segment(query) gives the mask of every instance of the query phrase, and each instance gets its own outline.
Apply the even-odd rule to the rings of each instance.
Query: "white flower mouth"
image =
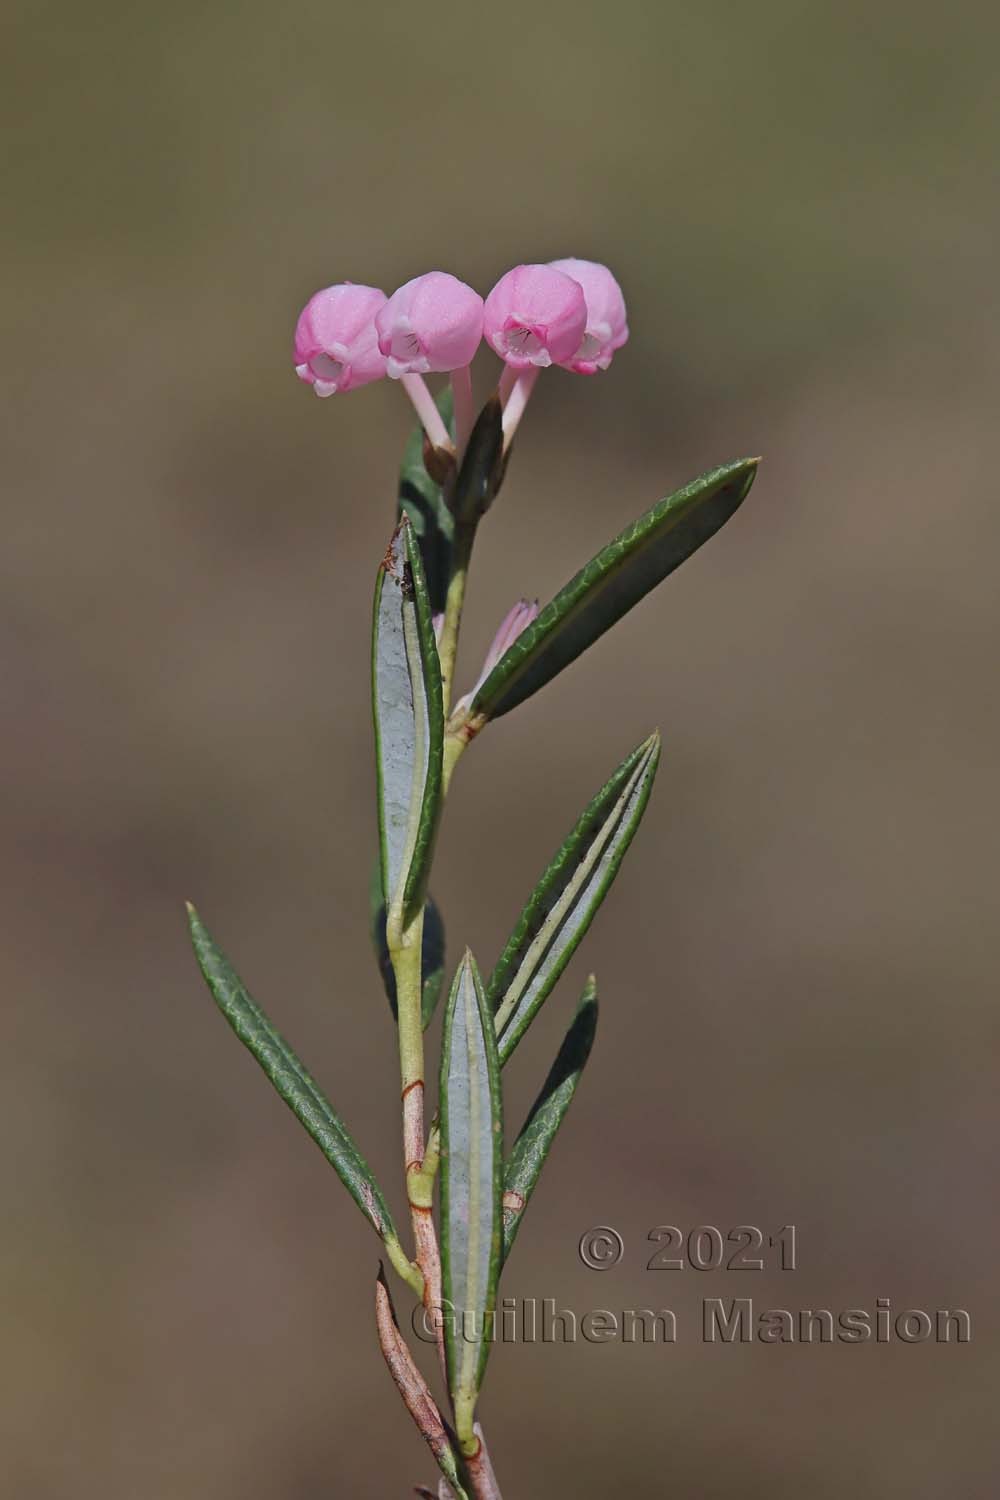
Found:
[[[404,321],[393,330],[390,347],[393,355],[402,360],[420,357],[422,350],[419,336]]]
[[[588,327],[575,356],[576,360],[591,363],[599,362],[611,337],[611,328],[605,323],[596,323]]]
[[[551,364],[551,356],[535,329],[516,323],[504,330],[501,336],[505,352],[529,361],[535,365],[546,367]]]
[[[336,384],[342,377],[344,370],[344,363],[335,359],[328,354],[320,352],[312,356],[309,361],[309,367],[316,378],[326,384]]]
[[[397,379],[408,373],[427,374],[431,367],[419,335],[414,330],[408,318],[402,316],[392,330],[387,361],[387,371],[391,379]]]

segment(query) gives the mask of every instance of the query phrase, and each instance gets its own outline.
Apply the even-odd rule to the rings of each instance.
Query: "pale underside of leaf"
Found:
[[[474,960],[467,954],[457,973],[448,1002],[441,1079],[443,1269],[445,1305],[445,1341],[449,1378],[460,1438],[471,1431],[472,1410],[490,1346],[489,1325],[495,1306],[501,1232],[502,1122],[498,1066],[493,1025]]]
[[[589,806],[543,876],[527,904],[490,979],[487,992],[495,1013],[501,1066],[509,1058],[568,963],[613,882],[646,806],[659,761],[660,739],[656,733],[628,757]]]
[[[373,661],[373,696],[376,742],[382,882],[386,909],[401,908],[407,917],[421,901],[440,808],[443,725],[440,669],[420,556],[406,517],[395,531],[379,574],[376,595]]]
[[[549,682],[716,532],[730,518],[747,494],[756,471],[757,459],[743,459],[708,473],[653,507],[598,553],[553,599],[508,650],[475,694],[469,713],[471,719],[493,719],[509,711]]]

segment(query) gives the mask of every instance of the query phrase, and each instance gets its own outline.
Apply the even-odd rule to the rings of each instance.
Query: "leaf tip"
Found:
[[[637,759],[644,764],[644,770],[653,772],[657,769],[662,749],[662,736],[660,731],[657,727],[641,744],[637,753]]]
[[[403,511],[391,535],[380,565],[380,572],[399,578],[401,574],[402,553],[406,551],[412,530],[412,524],[407,513]]]
[[[596,976],[591,974],[586,981],[577,1005],[571,1031],[578,1032],[585,1051],[588,1055],[595,1035],[599,1005]]]
[[[481,986],[481,978],[475,957],[470,947],[465,947],[459,967],[458,979],[462,983],[468,983],[478,990]]]
[[[759,455],[741,460],[737,466],[741,471],[742,482],[739,497],[740,502],[744,499],[752,486],[762,459]]]

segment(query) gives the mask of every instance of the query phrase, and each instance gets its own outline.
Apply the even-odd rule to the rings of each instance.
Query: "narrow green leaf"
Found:
[[[656,732],[629,755],[589,805],[545,871],[527,903],[490,978],[486,991],[495,1017],[501,1066],[507,1061],[566,966],[612,884],[645,809],[659,762],[660,738]]]
[[[477,523],[489,508],[499,489],[505,470],[503,452],[502,408],[498,396],[494,395],[481,410],[474,425],[460,469],[455,482],[451,505],[459,523]]]
[[[427,897],[422,934],[422,1023],[425,1030],[433,1017],[443,989],[445,962],[445,933],[442,915],[432,896]],[[396,982],[387,940],[387,914],[382,892],[380,869],[376,865],[371,874],[369,911],[371,936],[384,986],[393,1016],[397,1017]]]
[[[737,509],[751,486],[759,460],[746,458],[710,472],[656,505],[598,553],[551,601],[507,651],[475,695],[469,712],[471,718],[493,719],[509,711],[549,682],[717,531]]]
[[[441,1116],[441,1191],[443,1235],[442,1254],[446,1362],[458,1436],[463,1443],[472,1439],[475,1402],[490,1348],[500,1262],[503,1159],[502,1108],[494,1024],[475,962],[468,951],[455,977],[446,1009],[440,1088]]]
[[[443,727],[442,682],[430,604],[419,551],[408,519],[404,517],[395,531],[379,571],[375,597],[373,644],[373,704],[376,752],[381,871],[384,902],[390,913],[398,906],[406,922],[423,900],[441,804]]]
[[[187,907],[194,952],[213,999],[238,1038],[252,1054],[276,1090],[314,1140],[381,1239],[398,1245],[398,1238],[385,1198],[372,1172],[344,1124],[302,1063],[247,991],[222,950],[215,943],[193,907]]]
[[[521,1221],[557,1132],[568,1109],[591,1050],[596,1030],[598,1007],[595,979],[591,976],[586,985],[576,1012],[545,1082],[513,1146],[505,1166],[503,1204],[503,1259],[507,1257],[516,1237]]]
[[[425,435],[419,421],[412,431],[404,450],[399,480],[398,517],[407,514],[418,539],[433,614],[440,614],[444,610],[451,567],[454,520],[445,498],[442,485],[428,473],[425,463]],[[448,430],[453,430],[453,400],[450,385],[445,385],[437,399],[437,404]]]

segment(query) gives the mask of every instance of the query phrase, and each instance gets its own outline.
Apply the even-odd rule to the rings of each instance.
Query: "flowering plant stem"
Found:
[[[438,643],[441,672],[444,716],[447,721],[452,696],[458,644],[470,565],[478,523],[458,521],[455,527],[452,570],[448,585],[445,610]]]
[[[441,1258],[433,1216],[434,1187],[440,1156],[440,1134],[436,1122],[425,1145],[424,1107],[423,986],[422,951],[425,907],[423,903],[408,925],[403,925],[400,911],[391,912],[387,925],[387,943],[396,986],[401,1087],[404,1171],[415,1249],[414,1263],[420,1274],[423,1306],[433,1315],[442,1305]],[[478,522],[458,522],[454,536],[452,569],[438,641],[444,719],[448,719],[467,582]],[[460,1445],[472,1494],[484,1500],[501,1495],[480,1437]],[[447,794],[452,772],[468,740],[461,734],[446,735],[444,743],[442,797]],[[447,1379],[442,1323],[437,1319],[437,1343],[442,1369]],[[482,1449],[482,1457],[470,1464]]]
[[[555,266],[522,266],[504,276],[486,300],[445,272],[415,278],[388,298],[379,289],[343,283],[311,298],[296,330],[296,372],[323,397],[390,375],[402,382],[422,422],[403,455],[396,526],[377,573],[372,642],[372,683],[379,845],[371,933],[397,1027],[404,1173],[413,1254],[404,1247],[385,1194],[338,1112],[253,997],[192,908],[189,921],[198,963],[219,1010],[331,1164],[381,1243],[384,1257],[423,1307],[426,1329],[433,1329],[451,1417],[445,1418],[400,1331],[381,1270],[375,1286],[378,1343],[398,1391],[441,1470],[437,1500],[501,1500],[477,1410],[494,1338],[499,1277],[590,1055],[598,1013],[597,983],[591,976],[526,1122],[505,1151],[502,1073],[566,968],[614,881],[646,808],[661,754],[658,732],[634,746],[594,795],[534,886],[491,973],[484,975],[467,949],[457,967],[445,1002],[436,1113],[427,1132],[425,1032],[444,987],[444,928],[429,890],[438,827],[456,764],[480,731],[539,692],[727,522],[751,488],[757,460],[743,459],[715,469],[655,504],[584,565],[542,610],[522,598],[503,618],[472,691],[455,697],[456,664],[472,554],[479,526],[502,487],[513,436],[541,370],[550,363],[588,374],[607,367],[628,336],[622,292],[605,266],[566,260]],[[475,422],[469,364],[483,335],[508,366]],[[434,401],[423,377],[428,370],[451,374],[450,390]]]

